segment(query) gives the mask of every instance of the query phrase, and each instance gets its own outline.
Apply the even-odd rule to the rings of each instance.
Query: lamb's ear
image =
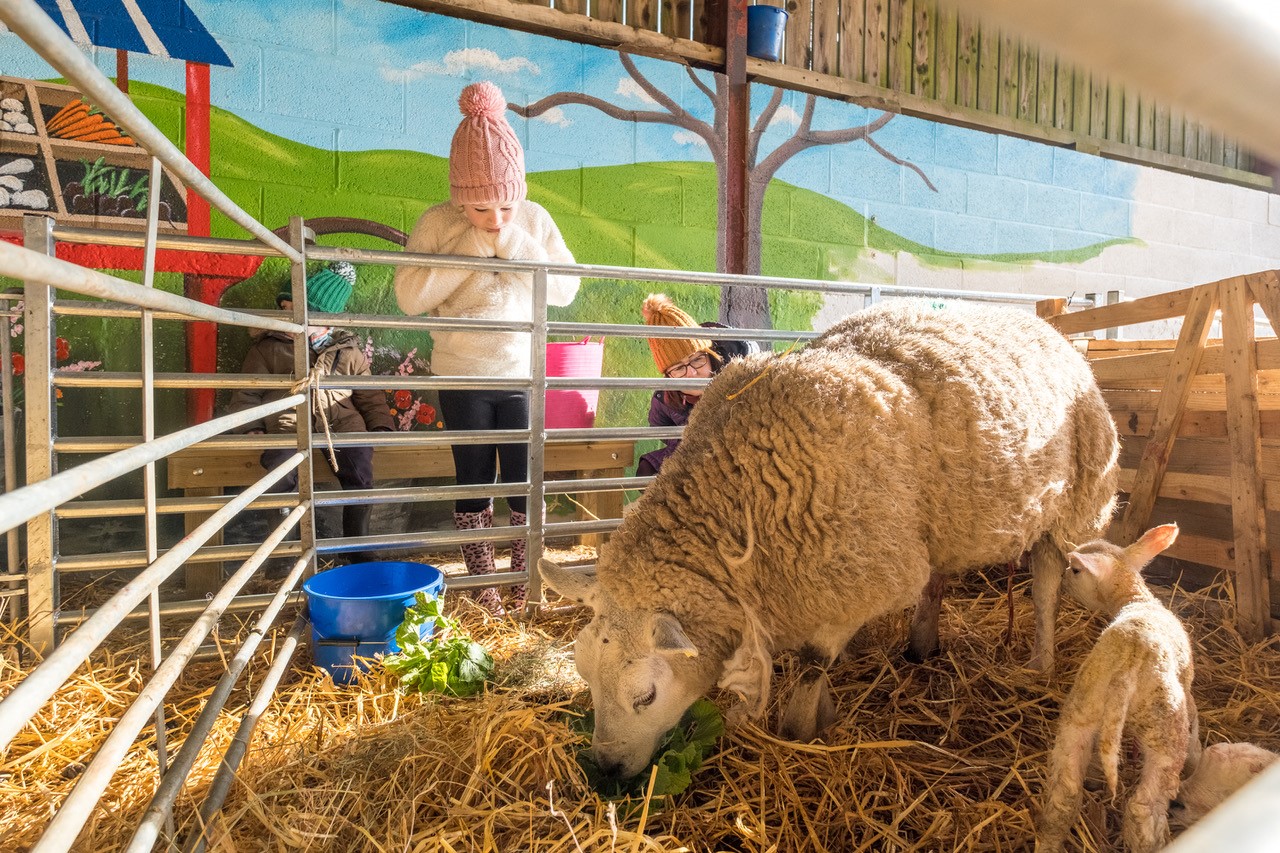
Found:
[[[735,692],[742,700],[750,717],[757,720],[764,714],[769,698],[772,663],[771,654],[754,619],[748,617],[739,646],[724,666],[717,686]]]
[[[1134,543],[1126,549],[1126,557],[1132,567],[1136,570],[1146,565],[1158,555],[1172,545],[1176,539],[1179,531],[1176,522],[1155,527],[1147,531]]]
[[[560,566],[546,559],[538,559],[538,568],[540,576],[549,587],[563,597],[574,600],[596,610],[596,581],[582,574]]]
[[[698,656],[698,649],[687,637],[679,620],[667,613],[658,613],[654,615],[653,630],[653,638],[655,650],[665,654],[679,654],[690,658]]]

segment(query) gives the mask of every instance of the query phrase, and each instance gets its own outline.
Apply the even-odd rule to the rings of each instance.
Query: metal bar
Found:
[[[26,480],[28,484],[49,481],[56,469],[56,458],[52,452],[52,439],[55,434],[56,405],[50,375],[54,362],[54,321],[52,312],[53,290],[36,281],[26,281],[24,285],[26,371],[24,381],[26,436]],[[3,505],[25,503],[24,488],[0,495],[0,524],[6,532],[27,521],[27,613],[29,642],[36,654],[43,655],[52,650],[56,641],[54,619],[60,601],[55,563],[57,528],[50,504],[18,519],[11,519]],[[51,258],[56,249],[50,234],[50,220],[44,217],[24,216],[24,245],[29,252],[42,252]]]
[[[123,301],[145,307],[172,311],[189,318],[208,320],[226,324],[293,333],[301,330],[295,324],[246,313],[219,308],[163,291],[146,289],[140,285],[4,242],[0,240],[0,275],[37,281],[49,286],[110,300]]]
[[[1180,835],[1165,849],[1166,853],[1219,853],[1224,850],[1233,853],[1271,853],[1275,850],[1277,834],[1280,830],[1280,814],[1275,807],[1280,798],[1280,762],[1277,761]]]
[[[144,551],[133,551],[104,554],[63,555],[59,557],[58,572],[63,574],[114,569],[140,568],[148,566]],[[187,563],[221,562],[232,560],[243,560],[253,553],[253,545],[239,545],[202,546],[185,559]],[[281,556],[293,556],[301,552],[301,546],[297,541],[280,546]],[[241,496],[232,496],[233,501]]]
[[[548,323],[548,336],[600,336],[638,338],[661,338],[688,339],[690,332],[688,327],[671,327],[625,324],[556,321]],[[789,330],[760,330],[756,329],[699,327],[696,334],[700,338],[715,340],[740,340],[773,341],[809,340],[819,337],[822,332]]]
[[[293,337],[293,377],[308,377],[312,383],[305,398],[296,405],[296,448],[306,462],[297,470],[297,488],[301,502],[311,509],[302,519],[300,527],[300,539],[307,552],[313,555],[306,574],[314,573],[316,566],[314,557],[317,547],[314,508],[314,488],[312,430],[312,411],[316,390],[314,382],[317,377],[310,369],[310,344],[308,334],[307,276],[305,263],[307,259],[306,229],[302,217],[295,216],[290,218],[288,227],[289,241],[296,249],[297,254],[291,268],[294,320],[302,329],[302,333]]]
[[[176,373],[152,373],[154,387],[166,389],[204,388],[221,389],[260,388],[292,388],[293,380],[289,377],[276,375]],[[57,371],[52,382],[57,387],[122,388],[139,388],[143,385],[141,373],[84,371],[69,372]]]
[[[303,459],[302,454],[295,454],[242,493],[185,537],[173,548],[123,586],[86,621],[0,701],[0,750],[6,748],[16,734],[114,628],[123,616],[144,600],[149,593],[179,567],[193,552],[254,498],[263,493]]]
[[[301,259],[296,251],[238,206],[191,163],[176,146],[143,115],[127,96],[118,90],[33,0],[13,0],[0,5],[0,19],[94,104],[100,107],[139,144],[166,165],[190,188],[247,231],[293,260]]]
[[[198,253],[249,256],[286,257],[286,253],[264,245],[258,240],[197,236],[174,232],[156,235],[155,246],[160,249]],[[146,239],[136,231],[122,231],[114,229],[80,227],[55,223],[54,236],[59,242],[125,247],[142,247]]]
[[[2,433],[4,492],[9,493],[17,489],[16,450],[16,432],[14,417],[13,377],[11,367],[12,357],[7,315],[4,321],[0,321],[0,433]],[[6,544],[6,568],[8,573],[18,573],[20,556],[19,533],[15,528],[5,532]]]
[[[296,394],[245,411],[221,417],[85,463],[53,476],[44,476],[30,470],[31,440],[28,440],[29,466],[28,485],[14,492],[0,496],[0,524],[6,531],[47,511],[52,518],[52,509],[62,503],[123,474],[138,469],[147,462],[156,460],[226,430],[306,402],[306,394]],[[42,434],[41,440],[48,442]]]
[[[364,490],[316,491],[316,507],[419,502],[439,502],[491,497],[529,496],[531,486],[527,483],[499,483],[488,485],[462,485],[392,488],[377,488]]]
[[[206,833],[214,817],[222,807],[238,767],[247,751],[255,726],[274,694],[275,690],[286,671],[299,644],[309,628],[308,620],[299,616],[292,625],[241,722],[231,743],[228,747],[200,810],[197,829],[184,846],[184,853],[203,853],[207,843]]]
[[[164,776],[126,849],[127,853],[144,853],[151,850],[159,834],[161,823],[167,824],[167,837],[173,840],[172,815],[173,800],[177,797],[233,688],[280,612],[286,604],[291,590],[309,564],[313,554],[309,552],[296,562],[251,631],[230,662],[226,671],[215,686],[185,740],[171,768]]]
[[[443,530],[398,534],[385,534],[362,537],[320,539],[317,543],[317,553],[330,554],[367,550],[422,548],[426,549],[441,548],[450,548],[473,542],[505,542],[511,539],[510,528],[503,526],[481,530],[467,530],[463,531]]]
[[[162,602],[160,609],[161,617],[189,616],[196,615],[204,611],[208,604],[208,599],[201,598],[171,602]],[[274,594],[240,595],[227,608],[226,612],[254,611],[263,608],[272,600]],[[59,627],[81,624],[98,612],[97,608],[70,611],[63,611],[58,614],[57,623]],[[130,611],[122,617],[121,622],[145,619],[149,617],[149,609],[143,605]],[[305,605],[305,596],[302,589],[290,591],[288,605]]]
[[[272,550],[308,511],[306,505],[300,505],[278,525],[259,547],[254,556],[239,568],[216,593],[201,616],[196,619],[126,710],[121,715],[32,849],[32,853],[68,850],[74,842],[131,745],[174,683],[181,675],[189,659],[216,624],[235,594],[253,575]]]
[[[532,316],[535,330],[531,336],[531,376],[535,390],[530,396],[530,421],[531,439],[528,446],[530,491],[526,512],[530,529],[526,547],[526,573],[529,579],[526,601],[541,601],[541,581],[537,566],[545,547],[544,517],[545,507],[545,456],[546,434],[545,411],[546,366],[547,310],[548,306],[547,291],[548,277],[545,268],[534,271]]]
[[[146,508],[141,501],[130,499],[115,499],[96,501],[77,501],[64,504],[56,509],[56,517],[60,520],[83,518],[121,517],[142,515]],[[179,514],[214,511],[224,505],[232,496],[212,495],[199,497],[159,498],[156,502],[156,511],[161,514]],[[263,497],[250,505],[249,509],[270,509],[289,508],[297,503],[296,497],[290,497],[288,492]]]

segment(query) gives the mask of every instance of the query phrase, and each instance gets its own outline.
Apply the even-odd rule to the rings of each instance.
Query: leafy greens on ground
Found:
[[[417,592],[413,606],[406,608],[404,620],[396,630],[395,640],[401,651],[382,658],[383,667],[398,678],[404,691],[437,692],[452,696],[463,697],[478,694],[492,677],[494,664],[490,654],[462,630],[459,622],[443,613],[440,598]],[[434,631],[423,638],[420,633],[428,624],[434,624]]]

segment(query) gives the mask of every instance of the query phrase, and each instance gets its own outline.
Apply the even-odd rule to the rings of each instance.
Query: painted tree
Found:
[[[872,136],[895,117],[889,112],[860,125],[831,130],[816,130],[811,126],[818,96],[808,95],[798,124],[792,135],[767,154],[760,152],[761,140],[777,116],[785,91],[776,87],[751,128],[747,148],[749,236],[746,274],[759,274],[761,262],[760,225],[766,188],[781,166],[797,154],[813,147],[861,141],[888,160],[915,171],[931,190],[937,190],[921,169],[886,150]],[[671,125],[698,135],[710,149],[717,175],[723,175],[727,148],[726,141],[728,94],[725,75],[713,74],[714,88],[706,84],[691,67],[684,68],[694,84],[709,100],[714,111],[711,123],[695,117],[645,76],[628,53],[619,53],[621,64],[639,87],[656,104],[656,109],[632,110],[581,92],[557,92],[525,107],[508,103],[508,108],[527,119],[539,116],[554,108],[573,104],[592,107],[617,120]],[[753,287],[729,287],[725,289],[720,310],[720,322],[743,328],[771,328],[766,291]],[[717,270],[725,273],[727,189],[725,180],[717,180]]]

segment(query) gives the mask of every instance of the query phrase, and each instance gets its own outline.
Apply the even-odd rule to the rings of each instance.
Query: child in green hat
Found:
[[[326,418],[331,432],[381,432],[394,430],[383,390],[326,388],[316,390],[312,414],[317,433],[322,418]],[[312,325],[307,328],[312,369],[323,375],[371,375],[370,365],[356,335],[327,325]],[[348,262],[333,262],[307,279],[307,302],[309,310],[326,313],[344,312],[356,281],[356,269]],[[247,374],[293,374],[293,337],[280,331],[258,332],[240,371]],[[373,486],[372,447],[335,447],[336,468],[329,462],[343,489],[369,489]],[[236,431],[247,434],[280,433],[294,434],[296,427],[296,413],[291,409],[242,426]],[[260,389],[238,389],[232,395],[229,411],[233,413],[286,397],[290,391],[282,388]],[[372,506],[365,504],[343,506],[343,537],[367,536]],[[282,448],[265,450],[259,460],[265,469],[275,468],[295,451]],[[283,493],[297,488],[296,470],[280,480],[270,491]],[[292,309],[292,289],[287,284],[276,297],[278,307]],[[350,553],[350,562],[363,562],[372,558],[368,554]]]

